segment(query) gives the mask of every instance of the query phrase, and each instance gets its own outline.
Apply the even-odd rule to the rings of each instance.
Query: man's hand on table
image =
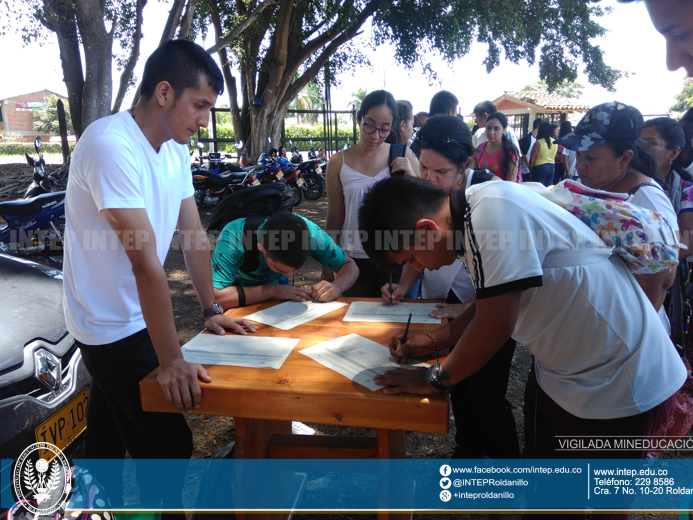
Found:
[[[316,299],[321,302],[328,302],[333,301],[340,297],[341,293],[341,289],[334,283],[323,280],[316,284],[312,288],[312,297]]]
[[[201,390],[199,385],[198,378],[204,382],[211,383],[211,378],[207,370],[199,364],[188,363],[182,357],[171,360],[169,363],[160,366],[160,370],[158,374],[158,381],[169,404],[175,405],[181,413],[192,413],[194,408],[198,408],[201,404]]]
[[[206,330],[216,333],[220,335],[225,335],[225,329],[230,329],[242,335],[247,335],[247,332],[257,332],[257,327],[247,320],[243,318],[237,318],[220,314],[207,318],[204,325]]]
[[[392,394],[407,393],[419,395],[434,395],[440,392],[430,387],[426,379],[426,368],[418,368],[414,370],[398,368],[374,377],[375,384],[386,386],[382,393],[387,394]]]
[[[426,335],[409,331],[406,343],[402,344],[404,333],[403,331],[392,337],[389,345],[390,355],[396,358],[401,362],[408,363],[411,358],[422,358],[427,357],[432,354],[432,340]]]
[[[301,302],[310,301],[312,298],[312,294],[304,288],[289,285],[277,284],[272,287],[273,292],[272,297],[278,300],[291,300]]]
[[[441,303],[436,305],[436,309],[430,312],[429,315],[430,317],[440,319],[454,319],[461,315],[470,305],[469,303],[451,304],[445,303]]]

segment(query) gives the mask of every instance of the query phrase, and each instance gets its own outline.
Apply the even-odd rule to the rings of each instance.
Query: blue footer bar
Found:
[[[455,510],[492,511],[546,510],[559,511],[592,510],[634,510],[677,511],[690,510],[693,496],[693,460],[659,460],[646,462],[625,460],[279,460],[75,460],[68,509],[122,511],[168,510],[319,511],[337,510],[344,511],[413,511]],[[12,461],[4,459],[0,476],[0,507],[12,508],[18,499],[9,490],[14,489]]]

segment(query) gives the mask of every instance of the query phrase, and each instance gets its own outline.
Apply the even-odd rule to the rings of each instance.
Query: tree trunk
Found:
[[[83,130],[82,119],[82,96],[84,84],[83,72],[78,38],[75,21],[75,14],[71,3],[52,0],[44,0],[44,10],[45,18],[41,21],[48,29],[56,33],[60,52],[61,63],[64,79],[68,93],[68,103],[74,130],[77,140],[81,135]]]
[[[82,101],[82,124],[84,129],[94,121],[111,114],[112,86],[112,47],[113,33],[116,23],[114,19],[113,28],[110,33],[106,31],[104,24],[104,11],[100,0],[76,0],[75,3],[79,30],[82,37],[87,72],[85,80]]]

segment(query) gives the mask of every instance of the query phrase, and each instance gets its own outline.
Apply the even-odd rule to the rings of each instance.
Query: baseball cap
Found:
[[[585,151],[601,145],[609,141],[631,141],[640,137],[644,122],[642,114],[634,107],[615,101],[598,105],[589,110],[589,111],[578,124],[573,132],[556,140],[556,142],[570,150],[579,151]]]

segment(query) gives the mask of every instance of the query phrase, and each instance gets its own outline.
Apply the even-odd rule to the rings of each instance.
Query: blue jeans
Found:
[[[534,166],[531,173],[533,182],[539,182],[546,186],[551,185],[555,174],[555,163],[549,163],[547,164],[543,164],[538,166]]]

